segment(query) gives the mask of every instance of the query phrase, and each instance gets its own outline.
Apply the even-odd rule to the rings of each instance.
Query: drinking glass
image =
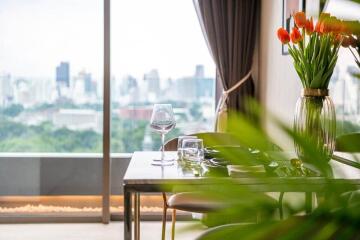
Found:
[[[174,159],[165,159],[165,150],[164,148],[165,134],[172,130],[175,126],[176,124],[173,111],[172,106],[171,104],[155,104],[153,108],[153,110],[150,122],[150,127],[156,132],[160,133],[161,137],[162,144],[161,151],[161,158],[159,159],[154,159],[153,164],[152,162],[153,165],[164,166],[173,165],[174,161]]]
[[[178,142],[177,151],[179,160],[183,160],[182,146],[183,140],[188,139],[195,139],[198,137],[196,136],[179,136],[178,138]]]
[[[182,149],[183,159],[191,164],[199,165],[200,163],[204,158],[204,153],[203,140],[201,139],[184,139],[182,145]]]

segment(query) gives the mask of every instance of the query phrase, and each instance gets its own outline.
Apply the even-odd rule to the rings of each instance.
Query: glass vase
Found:
[[[297,100],[296,109],[294,120],[294,129],[296,133],[308,140],[308,142],[315,145],[317,151],[321,151],[326,161],[330,160],[335,149],[336,127],[336,118],[334,105],[332,100],[328,95],[328,89],[303,89],[302,96]],[[306,162],[313,160],[307,150],[306,152],[299,143],[295,141],[295,150],[299,159]]]

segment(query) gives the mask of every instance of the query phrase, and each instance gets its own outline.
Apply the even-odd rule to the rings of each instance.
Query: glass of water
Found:
[[[197,136],[179,136],[178,138],[178,142],[177,151],[179,160],[183,160],[183,156],[182,149],[183,140],[188,139],[197,139]]]
[[[190,163],[190,164],[199,165],[204,158],[204,153],[203,140],[201,139],[184,139],[182,142],[182,154],[183,160],[184,160]]]

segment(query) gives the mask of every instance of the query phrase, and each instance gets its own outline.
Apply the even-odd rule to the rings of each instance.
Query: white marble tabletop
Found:
[[[149,182],[153,183],[165,180],[178,180],[195,179],[200,178],[195,176],[191,171],[189,172],[184,171],[177,163],[177,152],[166,152],[165,155],[168,158],[174,158],[175,160],[174,165],[170,166],[156,166],[152,165],[153,159],[159,158],[161,153],[158,150],[157,152],[151,151],[140,151],[134,153],[124,177],[124,183],[140,183]]]
[[[165,184],[175,182],[190,183],[197,182],[205,179],[202,177],[196,176],[190,171],[185,171],[182,167],[178,165],[176,160],[174,165],[161,167],[162,166],[155,166],[151,164],[154,158],[159,158],[161,152],[140,151],[134,153],[124,177],[124,184]],[[349,166],[331,159],[330,164],[334,171],[334,180],[342,180],[351,181],[357,185],[360,184],[360,169]],[[264,183],[276,183],[281,182],[281,178],[251,179],[241,178],[241,183],[247,184]],[[320,180],[324,178],[314,177],[303,177],[299,178],[286,178],[286,181],[292,180],[296,181],[302,179],[301,183],[314,183],[312,182],[321,183],[326,181]],[[354,160],[354,156],[360,158],[360,154],[354,155],[337,153],[335,154],[345,158]],[[166,152],[166,156],[169,157],[177,158],[177,152]]]

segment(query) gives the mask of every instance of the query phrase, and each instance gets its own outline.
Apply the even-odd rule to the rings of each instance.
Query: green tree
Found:
[[[13,104],[3,110],[2,112],[5,116],[14,117],[18,116],[24,109],[24,107],[22,105],[18,104]]]

